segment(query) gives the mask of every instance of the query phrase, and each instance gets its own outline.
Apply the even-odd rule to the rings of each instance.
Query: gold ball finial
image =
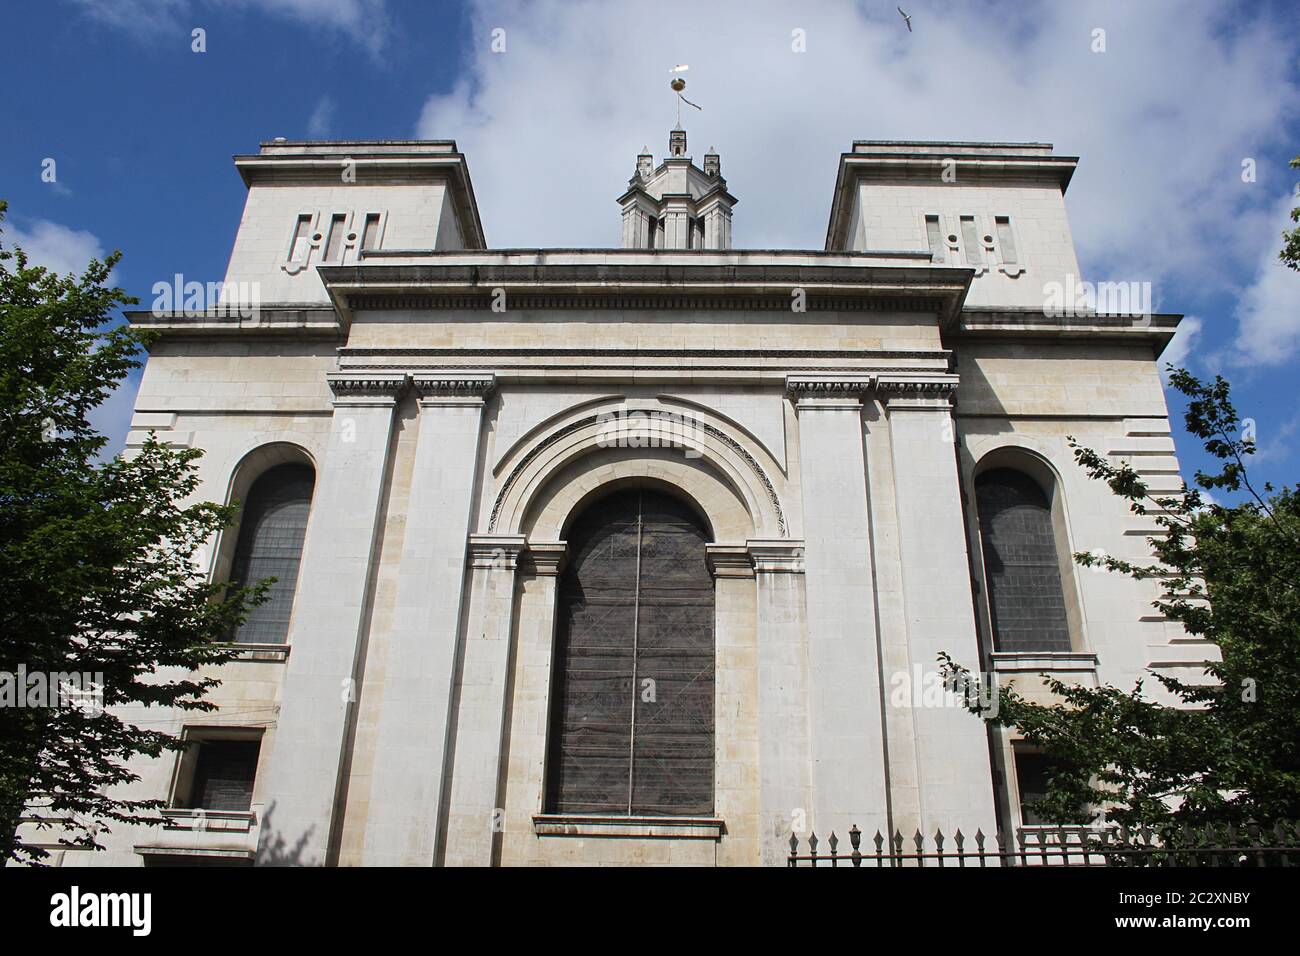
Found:
[[[686,86],[685,80],[680,77],[674,77],[670,83],[671,88],[675,91],[680,93]]]

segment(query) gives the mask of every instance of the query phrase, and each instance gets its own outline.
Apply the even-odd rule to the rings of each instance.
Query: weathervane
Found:
[[[680,107],[682,102],[702,112],[702,107],[685,98],[681,91],[685,89],[686,85],[685,79],[679,75],[674,75],[669,87],[677,94],[677,127],[681,128],[681,118]],[[670,70],[670,74],[681,74],[689,71],[689,66],[685,64],[678,64]]]

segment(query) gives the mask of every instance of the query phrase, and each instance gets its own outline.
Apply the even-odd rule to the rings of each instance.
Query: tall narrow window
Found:
[[[342,245],[344,239],[346,216],[342,214],[335,214],[331,218],[327,240],[325,262],[332,263],[340,261]]]
[[[1017,253],[1014,236],[1011,227],[1009,217],[998,216],[995,220],[999,248],[1003,264],[1012,265],[1017,263]]]
[[[960,216],[960,223],[962,244],[965,251],[966,262],[971,265],[982,265],[984,260],[982,249],[976,227],[974,216]]]
[[[996,650],[1040,652],[1070,651],[1071,645],[1057,549],[1053,531],[1050,502],[1037,482],[1022,472],[1003,467],[985,472],[976,479],[976,495],[988,600]]]
[[[298,216],[292,241],[289,258],[292,262],[301,262],[307,257],[309,246],[309,238],[312,219],[311,215],[305,214]]]
[[[246,643],[285,643],[296,590],[299,566],[313,491],[314,473],[308,465],[284,464],[268,470],[253,483],[245,502],[230,579],[233,584],[252,584],[269,577],[275,577],[266,602],[250,611],[246,620],[233,637],[235,641]]]
[[[379,245],[379,231],[380,215],[377,213],[366,214],[362,238],[362,250],[369,250],[377,249]]]
[[[926,215],[925,221],[927,241],[935,263],[941,263],[945,261],[945,249],[938,215]]]
[[[571,558],[561,579],[546,803],[549,812],[630,815],[692,815],[713,813],[714,717],[714,588],[704,552],[709,536],[698,516],[676,499],[647,490],[632,490],[600,499],[578,518],[568,533]]]
[[[1047,781],[1053,769],[1050,759],[1044,754],[1017,748],[1014,752],[1015,768],[1019,804],[1022,825],[1037,825],[1050,822],[1042,817],[1031,805],[1043,799],[1047,791]]]

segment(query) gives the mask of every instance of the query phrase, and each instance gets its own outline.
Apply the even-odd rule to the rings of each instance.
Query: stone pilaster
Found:
[[[868,833],[887,826],[886,743],[883,726],[879,648],[877,635],[866,473],[862,394],[871,382],[867,376],[792,376],[786,381],[799,419],[800,477],[803,497],[812,779],[812,806],[808,825],[824,838],[833,830],[842,837],[855,824]]]
[[[876,387],[889,419],[907,636],[911,670],[906,681],[917,753],[920,829],[930,835],[939,827],[948,835],[960,826],[967,834],[995,819],[987,737],[983,722],[968,713],[956,700],[939,702],[916,681],[935,686],[938,653],[943,650],[977,674],[981,666],[970,590],[966,533],[954,447],[955,434],[950,401],[959,381],[955,375],[880,375]],[[909,821],[899,819],[898,826],[911,828]]]
[[[452,771],[444,861],[447,865],[487,866],[492,864],[496,840],[504,828],[505,812],[499,801],[506,708],[514,614],[515,582],[519,556],[525,543],[522,535],[475,535],[469,538],[470,590],[464,632],[463,657],[456,689],[456,720],[453,738]]]
[[[462,609],[467,542],[477,481],[484,402],[494,385],[492,374],[448,372],[416,374],[412,383],[419,397],[418,435],[378,729],[363,860],[366,865],[412,866],[431,865],[436,858],[455,668]]]
[[[301,563],[289,642],[291,646],[265,791],[269,796],[259,844],[258,861],[268,865],[322,865],[332,862],[334,831],[337,821],[341,774],[360,672],[373,559],[382,518],[380,505],[386,484],[395,406],[409,379],[402,373],[330,373],[327,380],[335,396],[333,420],[326,455],[319,465]]]
[[[759,716],[760,861],[762,865],[782,865],[788,852],[788,838],[793,828],[805,825],[812,803],[806,625],[804,610],[804,543],[800,539],[749,540],[747,549],[756,581],[756,615]]]

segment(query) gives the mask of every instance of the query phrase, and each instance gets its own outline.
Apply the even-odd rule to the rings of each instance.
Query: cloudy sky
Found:
[[[244,194],[229,158],[275,136],[338,138],[454,138],[467,155],[489,242],[496,247],[616,245],[618,196],[643,144],[661,156],[676,113],[666,70],[689,62],[688,95],[704,109],[684,117],[694,153],[716,146],[732,191],[738,197],[735,244],[760,248],[821,247],[838,158],[854,138],[1045,141],[1082,160],[1066,200],[1085,279],[1152,282],[1156,309],[1188,315],[1166,358],[1232,379],[1242,415],[1256,420],[1262,478],[1292,483],[1300,463],[1300,406],[1293,367],[1300,356],[1300,275],[1277,265],[1276,255],[1299,175],[1285,164],[1300,151],[1300,10],[1293,2],[1025,2],[910,0],[911,33],[890,2],[625,2],[621,0],[437,3],[388,0],[53,0],[4,7],[8,107],[0,156],[0,195],[11,201],[3,240],[62,270],[115,247],[126,252],[117,280],[137,296],[177,272],[204,281],[222,278]],[[99,423],[120,445],[136,384],[133,378],[99,414]],[[206,31],[206,52],[191,51],[193,29]],[[57,182],[41,181],[47,159],[56,161]],[[1182,440],[1185,465],[1200,460]]]

